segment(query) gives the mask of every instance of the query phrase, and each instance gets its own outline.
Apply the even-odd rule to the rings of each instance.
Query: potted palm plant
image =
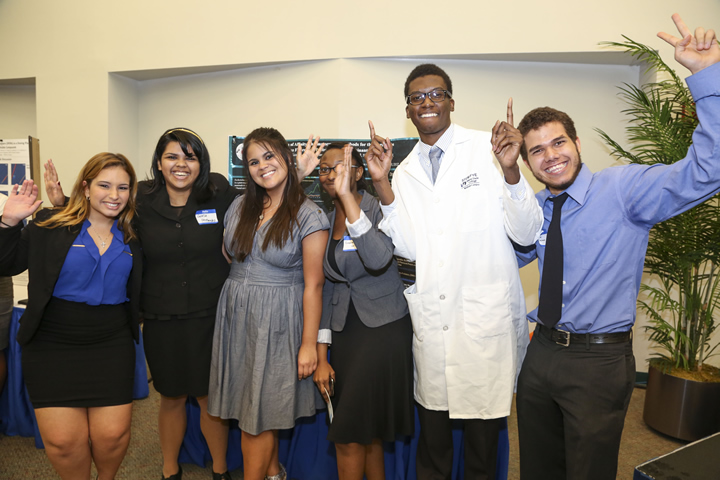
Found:
[[[706,363],[716,346],[711,348],[711,337],[717,326],[715,320],[720,304],[720,197],[716,196],[686,212],[656,225],[650,232],[645,266],[648,282],[642,282],[638,308],[648,316],[650,325],[646,327],[657,352],[650,360],[644,415],[645,423],[662,433],[691,442],[720,430],[720,375],[717,368]],[[683,158],[692,142],[692,134],[698,122],[692,97],[684,82],[662,59],[655,50],[625,37],[625,42],[605,42],[610,46],[621,48],[656,71],[660,79],[640,87],[626,84],[620,88],[620,95],[627,107],[623,112],[628,116],[627,134],[631,146],[626,149],[601,130],[597,130],[616,158],[636,164],[671,164]]]

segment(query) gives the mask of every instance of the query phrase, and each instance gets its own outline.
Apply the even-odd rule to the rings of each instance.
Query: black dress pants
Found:
[[[635,381],[635,364],[631,341],[615,344],[572,344],[566,347],[557,344],[536,332],[531,341],[520,373],[516,400],[519,432],[520,466],[522,480],[615,480],[618,456],[624,421]]]
[[[448,411],[441,411],[429,410],[417,404],[418,413],[420,424],[420,430],[416,461],[417,480],[451,480],[453,455],[452,424]],[[496,470],[499,433],[505,425],[505,417],[487,420],[479,419],[462,419],[464,434],[464,480],[495,480]]]

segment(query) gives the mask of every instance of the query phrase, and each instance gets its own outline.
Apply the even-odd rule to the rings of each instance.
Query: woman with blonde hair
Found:
[[[135,358],[134,340],[138,340],[139,296],[142,256],[132,224],[135,212],[136,176],[131,163],[121,154],[100,153],[89,160],[80,172],[66,208],[40,210],[35,220],[23,229],[21,221],[39,209],[38,188],[31,179],[14,186],[0,218],[0,275],[14,275],[28,269],[28,306],[21,320],[17,340],[23,348],[22,365],[26,384],[49,460],[62,479],[89,479],[93,460],[100,480],[114,479],[129,445]]]

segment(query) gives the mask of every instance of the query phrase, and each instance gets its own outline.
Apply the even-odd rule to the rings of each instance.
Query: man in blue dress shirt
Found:
[[[675,47],[675,59],[693,73],[686,81],[694,98],[700,123],[693,135],[693,144],[684,159],[672,165],[625,165],[593,173],[580,160],[580,144],[572,120],[565,113],[546,107],[529,112],[518,126],[524,141],[520,154],[537,179],[548,187],[536,195],[545,217],[543,234],[536,244],[517,253],[521,266],[537,258],[543,280],[546,253],[546,238],[553,212],[553,199],[567,192],[567,198],[561,206],[562,276],[558,283],[557,317],[534,310],[527,317],[537,325],[519,376],[517,396],[521,473],[522,479],[615,479],[622,430],[635,379],[635,365],[630,334],[636,317],[636,303],[651,226],[685,211],[715,195],[720,189],[720,64],[720,50],[713,30],[696,29],[694,36],[676,13],[672,18],[683,38],[679,39],[662,32],[658,36]]]

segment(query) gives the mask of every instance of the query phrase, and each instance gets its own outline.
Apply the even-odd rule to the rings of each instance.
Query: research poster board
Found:
[[[21,184],[26,178],[31,178],[30,169],[30,141],[28,137],[25,139],[0,139],[0,194],[6,197],[14,184]],[[5,199],[3,197],[2,205]]]
[[[5,203],[14,184],[20,184],[27,179],[34,179],[34,172],[39,172],[39,142],[37,138],[28,137],[23,139],[0,139],[0,215],[3,211]],[[15,289],[15,301],[27,298],[26,289],[28,281],[27,271],[12,278]]]
[[[244,137],[238,136],[229,136],[229,158],[228,177],[230,184],[244,191],[247,185],[247,173],[242,161],[242,152]],[[327,213],[333,209],[332,199],[323,191],[320,185],[317,169],[301,182],[308,197]],[[393,152],[394,156],[391,168],[390,178],[398,165],[410,152],[417,142],[419,138],[399,138],[390,140],[393,146]],[[415,263],[400,257],[396,257],[401,277],[407,286],[415,283]],[[363,159],[371,142],[367,139],[321,139],[320,143],[329,144],[333,142],[350,143],[360,154]],[[308,139],[295,139],[287,141],[295,158],[298,145],[302,145],[304,149]],[[369,186],[370,193],[375,195],[366,167],[366,182]]]

